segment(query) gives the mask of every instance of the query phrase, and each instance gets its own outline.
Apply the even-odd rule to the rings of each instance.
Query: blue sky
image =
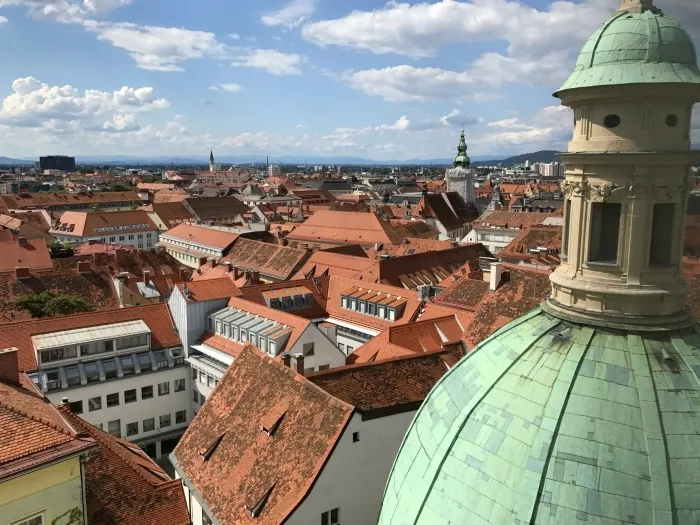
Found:
[[[493,0],[409,2],[306,0],[197,0],[0,0],[0,156],[23,157],[52,153],[77,154],[206,155],[211,147],[219,155],[321,156],[354,155],[382,160],[445,157],[453,154],[461,125],[465,126],[472,155],[503,155],[549,148],[564,148],[570,132],[571,114],[550,95],[570,73],[580,46],[619,4],[619,0]],[[697,42],[700,31],[700,2],[688,0],[658,0],[665,12],[682,20]]]

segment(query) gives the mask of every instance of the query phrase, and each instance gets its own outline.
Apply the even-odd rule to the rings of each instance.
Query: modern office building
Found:
[[[76,170],[76,164],[75,157],[63,156],[58,155],[56,156],[44,156],[40,157],[39,165],[40,171],[50,170],[54,170],[72,172]]]

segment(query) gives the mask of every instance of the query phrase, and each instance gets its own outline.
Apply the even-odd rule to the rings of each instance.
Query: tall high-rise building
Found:
[[[593,34],[582,49],[575,70],[556,95],[574,111],[574,134],[562,161],[566,164],[563,253],[561,266],[551,275],[552,293],[548,301],[483,341],[443,377],[420,408],[401,446],[384,493],[379,525],[464,524],[614,524],[633,523],[689,525],[700,524],[700,422],[700,329],[686,308],[686,287],[680,276],[685,211],[695,156],[690,150],[689,134],[692,106],[700,100],[700,72],[693,43],[682,27],[647,0],[623,0],[611,19]]]
[[[56,155],[54,156],[46,156],[40,157],[39,165],[40,171],[49,170],[55,170],[71,172],[76,170],[76,164],[75,157],[64,156],[60,155]]]
[[[463,199],[467,203],[474,203],[474,172],[470,167],[470,160],[467,154],[467,148],[464,131],[462,130],[457,154],[453,161],[453,168],[447,169],[445,173],[446,186],[448,192],[457,192]]]

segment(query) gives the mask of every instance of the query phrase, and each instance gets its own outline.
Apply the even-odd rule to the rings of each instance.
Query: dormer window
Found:
[[[344,296],[343,296],[341,300],[342,307],[344,308],[348,308],[348,298]]]
[[[396,312],[395,311],[393,308],[389,308],[391,309],[388,309],[389,316],[389,320],[392,321],[396,320],[395,319]]]
[[[379,317],[381,318],[385,318],[385,307],[381,306],[379,306]]]

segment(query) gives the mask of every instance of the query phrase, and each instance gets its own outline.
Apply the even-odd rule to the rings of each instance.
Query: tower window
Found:
[[[673,128],[677,126],[679,122],[678,116],[674,114],[669,114],[666,119],[666,123],[669,127]]]
[[[611,129],[615,128],[619,126],[621,122],[621,118],[617,115],[613,114],[609,115],[607,115],[604,119],[604,126],[609,129]]]
[[[591,217],[589,261],[612,264],[616,263],[617,259],[621,210],[621,204],[617,203],[593,203],[591,207]]]
[[[566,256],[568,253],[568,248],[570,229],[571,204],[571,200],[565,200],[565,209],[564,236],[562,244],[562,254]]]
[[[653,266],[658,265],[668,265],[671,261],[671,255],[675,209],[675,205],[671,203],[655,204],[653,207],[653,215],[650,251],[649,264]]]

